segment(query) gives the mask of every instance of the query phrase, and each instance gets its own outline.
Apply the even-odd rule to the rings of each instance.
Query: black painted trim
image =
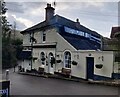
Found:
[[[34,48],[56,48],[56,45],[34,45],[36,46],[31,46]]]
[[[120,79],[120,73],[112,73],[112,78],[115,79]]]
[[[93,80],[111,80],[113,78],[104,76],[99,75],[95,75],[94,73]]]

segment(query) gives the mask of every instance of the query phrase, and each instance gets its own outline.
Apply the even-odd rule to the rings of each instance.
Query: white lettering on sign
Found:
[[[6,89],[0,90],[0,94],[3,95],[7,94],[6,95],[6,97],[8,97],[8,88]]]
[[[100,44],[101,43],[101,39],[94,36],[86,32],[81,31],[77,30],[64,26],[65,33],[66,32],[72,34],[74,34],[82,36],[87,38]]]

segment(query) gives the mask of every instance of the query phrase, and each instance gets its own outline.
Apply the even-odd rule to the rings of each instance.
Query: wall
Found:
[[[95,55],[96,59],[95,57],[95,64],[99,64],[99,63],[103,64],[103,68],[101,69],[97,69],[94,65],[94,74],[107,77],[111,77],[113,75],[111,75],[113,72],[113,52],[107,51],[109,52],[105,51],[102,51],[104,52],[96,52]],[[104,56],[103,61],[100,61],[102,60],[98,58],[102,56]]]
[[[26,69],[31,70],[31,66],[29,64],[32,62],[29,60],[23,60],[25,61],[19,60],[18,63],[20,67],[21,65],[23,69],[24,67],[26,72]]]
[[[62,36],[58,33],[56,28],[52,28],[50,29],[49,29],[45,31],[46,35],[46,42],[44,43],[54,43],[52,42],[57,43],[57,51],[65,51],[63,50],[68,49],[72,51],[77,50],[67,42]],[[38,43],[42,43],[42,37],[41,39],[42,36],[42,32],[44,31],[39,31],[34,34],[34,38],[37,39],[37,43],[40,44]]]
[[[75,51],[76,49],[72,46],[58,33],[56,28],[50,28],[52,29],[48,29],[44,31],[46,33],[46,42],[43,43],[42,40],[42,33],[43,31],[38,31],[34,33],[34,37],[37,41],[38,46],[39,45],[44,44],[42,45],[47,44],[49,44],[56,43],[57,45],[56,49],[50,48],[34,48],[33,51],[33,57],[39,58],[33,62],[33,68],[37,69],[38,71],[38,69],[41,65],[40,60],[40,52],[43,52],[41,51],[45,52],[46,55],[47,53],[47,57],[49,52],[53,52],[54,56],[55,54],[55,52],[59,52],[60,51],[64,52],[65,50],[66,49],[71,51]],[[28,34],[24,34],[23,39],[23,45],[30,45],[30,35]],[[44,66],[46,72],[48,72],[48,66]],[[57,69],[57,64],[56,66],[54,66],[55,71],[59,69]],[[62,65],[62,64],[60,65],[59,63],[60,68]],[[23,64],[27,64],[29,63],[25,63]]]
[[[86,79],[86,54],[78,52],[77,52],[73,54],[73,60],[77,62],[79,64],[75,65],[72,65],[72,76],[74,76],[80,78]]]
[[[56,65],[56,72],[60,71],[63,67],[64,69],[64,53],[65,51],[69,51],[71,54],[71,61],[73,61],[73,60],[79,63],[77,64],[79,65],[72,65],[71,63],[71,75],[77,77],[85,79],[86,77],[85,73],[86,75],[86,64],[85,66],[86,62],[86,59],[85,61],[86,56],[84,54],[76,52],[78,51],[71,52],[70,50],[66,50],[63,52],[59,52],[61,51],[57,52],[57,56],[58,55],[60,56],[55,58],[58,60],[62,60],[62,62],[57,64]]]
[[[43,49],[39,48],[37,50],[37,48],[33,50],[34,54],[34,57],[39,57],[40,55],[39,51],[40,53],[41,51],[45,52],[47,55],[49,52],[53,52],[55,55],[55,52],[62,52],[62,56],[63,54],[63,53],[66,49],[71,51],[75,51],[76,49],[72,46],[63,38],[62,37],[59,33],[58,33],[56,28],[52,28],[52,29],[45,30],[46,36],[46,42],[42,43],[42,37],[41,39],[42,35],[42,32],[44,31],[39,31],[34,34],[34,38],[37,39],[37,44],[41,45],[39,44],[43,43],[41,44],[48,44],[57,43],[57,45],[56,49],[46,48],[41,48]],[[60,69],[63,67],[63,63],[59,63],[61,64],[56,64],[55,68],[54,66],[55,71],[59,71],[57,70]],[[36,69],[38,68],[40,64],[39,59],[35,61],[34,64],[35,64],[33,68],[37,68]],[[49,67],[45,67],[46,69],[45,69],[47,73],[47,69]],[[63,61],[63,58],[62,59]]]
[[[76,52],[72,52],[72,60],[70,61],[74,61],[73,60],[79,63],[77,64],[79,65],[72,65],[71,63],[71,75],[77,77],[81,78],[86,79],[87,74],[86,76],[87,69],[85,68],[87,67],[86,64],[86,57],[94,57],[94,73],[96,75],[106,77],[111,77],[111,75],[113,71],[113,52],[107,51],[109,52],[105,51],[107,52],[103,51],[105,52],[99,51],[74,51]],[[62,63],[56,64],[56,72],[64,67],[63,62],[64,53],[62,52],[57,52],[58,55],[60,55],[60,57],[56,59],[61,59],[62,61]],[[103,64],[103,68],[101,69],[97,69],[95,66],[97,64]],[[102,59],[102,55],[103,57],[103,62]]]
[[[94,73],[96,75],[108,77],[111,77],[111,75],[113,71],[113,52],[107,51],[109,52],[105,51],[101,52],[103,51],[83,51],[85,52],[80,52],[82,57],[85,58],[81,61],[83,65],[84,63],[86,65],[86,57],[94,57]],[[97,69],[95,66],[97,64],[103,64],[103,68],[101,69]],[[102,59],[102,55],[103,57],[103,62]],[[86,66],[84,67],[86,68]]]
[[[44,67],[41,63],[40,55],[42,51],[43,52],[44,52],[46,57],[46,61],[47,59],[48,61],[48,56],[50,52],[53,53],[53,54],[55,58],[55,48],[34,48],[33,51],[33,57],[37,57],[38,59],[33,62],[33,68],[37,69],[37,71],[39,67],[41,67],[45,68],[45,72],[48,72],[48,66],[46,66],[46,62],[45,60],[45,64]],[[55,64],[54,67],[55,69]]]
[[[61,60],[62,62],[61,63],[57,63],[55,69],[56,72],[61,72],[61,70],[64,66],[63,59],[63,52],[56,52],[56,60]],[[59,57],[58,58],[58,56],[59,56]]]
[[[30,45],[30,34],[24,34],[23,37],[23,45]]]

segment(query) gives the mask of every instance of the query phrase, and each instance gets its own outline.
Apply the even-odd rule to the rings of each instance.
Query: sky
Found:
[[[45,20],[45,8],[47,4],[47,3],[51,3],[53,5],[52,3],[55,1],[56,3],[55,10],[55,14],[57,14],[64,17],[69,19],[73,21],[76,21],[77,17],[79,20],[81,25],[83,25],[88,28],[92,30],[97,32],[105,37],[110,37],[111,29],[112,27],[117,26],[118,26],[118,17],[120,17],[120,15],[118,15],[118,0],[106,0],[106,3],[105,0],[73,0],[34,0],[34,3],[33,0],[19,0],[19,2],[16,2],[16,0],[5,0],[6,4],[6,6],[8,9],[7,13],[6,14],[7,18],[10,23],[10,24],[14,24],[15,21],[16,23],[16,29],[20,30],[24,30],[28,28]]]

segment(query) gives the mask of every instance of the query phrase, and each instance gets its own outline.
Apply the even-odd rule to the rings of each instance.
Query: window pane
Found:
[[[43,42],[46,41],[46,33],[44,31],[42,35],[42,40]]]
[[[65,64],[64,62],[66,68],[71,68],[71,56],[70,52],[65,52],[64,57],[65,58],[64,60]]]
[[[41,52],[41,57],[40,55],[41,59],[41,64],[44,65],[45,63],[45,56],[44,52]]]

